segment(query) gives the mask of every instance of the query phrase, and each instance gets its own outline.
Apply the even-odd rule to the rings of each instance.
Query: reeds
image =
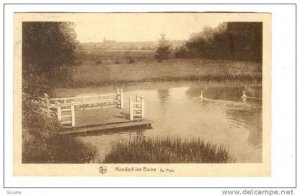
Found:
[[[110,153],[106,157],[104,161],[106,163],[223,163],[232,162],[233,159],[230,156],[228,152],[228,147],[221,145],[217,145],[206,142],[200,139],[185,140],[179,139],[172,139],[168,137],[166,138],[155,138],[157,139],[149,138],[136,138],[132,140],[126,141],[119,141],[112,144],[112,148]]]

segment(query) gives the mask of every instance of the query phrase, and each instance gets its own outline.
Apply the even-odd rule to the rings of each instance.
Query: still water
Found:
[[[144,95],[145,99],[145,114],[147,119],[153,120],[152,129],[144,130],[138,130],[83,136],[77,137],[83,141],[89,143],[95,146],[97,150],[97,155],[94,162],[101,162],[110,149],[110,143],[119,140],[128,140],[140,134],[146,137],[168,137],[188,139],[199,138],[214,144],[222,144],[228,146],[230,155],[233,157],[235,162],[243,163],[262,162],[262,89],[260,84],[248,84],[227,82],[223,83],[213,82],[208,83],[190,82],[168,82],[166,83],[143,83],[126,85],[122,85],[124,93],[124,108],[128,109],[128,102],[129,96]],[[59,90],[55,93],[62,96],[77,96],[92,95],[101,93],[112,92],[115,87],[112,87]],[[242,101],[241,97],[245,89],[247,96],[255,98]],[[203,94],[204,100],[199,99],[202,90]]]

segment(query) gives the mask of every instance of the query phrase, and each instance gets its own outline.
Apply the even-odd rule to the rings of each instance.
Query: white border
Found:
[[[6,126],[5,135],[6,147],[5,156],[6,174],[5,185],[15,187],[97,187],[101,186],[108,187],[166,187],[214,187],[218,186],[225,187],[291,187],[295,186],[295,164],[295,153],[294,149],[295,143],[295,82],[295,55],[294,51],[295,47],[295,8],[291,5],[192,5],[188,6],[184,5],[116,5],[93,5],[89,6],[85,5],[61,5],[57,6],[51,5],[6,5],[5,14],[5,60],[6,58],[5,67],[5,120]],[[213,177],[206,178],[197,177],[165,178],[153,177],[144,177],[140,178],[134,177],[66,177],[15,177],[12,175],[13,163],[12,151],[13,139],[12,131],[13,120],[12,116],[13,98],[13,76],[13,12],[97,12],[126,11],[130,12],[137,11],[141,12],[150,11],[226,11],[249,12],[268,12],[272,13],[273,28],[272,32],[273,36],[272,53],[272,118],[272,177],[242,178],[221,178]]]

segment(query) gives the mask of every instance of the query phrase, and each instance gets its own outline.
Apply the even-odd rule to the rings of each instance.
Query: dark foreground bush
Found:
[[[228,152],[228,148],[222,145],[217,146],[213,144],[203,142],[201,139],[186,140],[165,138],[163,139],[150,139],[152,138],[145,139],[141,139],[137,138],[129,141],[121,141],[112,144],[112,149],[110,153],[106,157],[104,161],[106,163],[222,163],[233,162]]]
[[[22,158],[22,163],[86,163],[90,161],[95,155],[96,151],[92,146],[85,144],[79,140],[72,136],[59,135],[60,129],[61,129],[56,122],[56,121],[46,117],[41,117],[39,121],[39,126],[31,127],[27,127],[23,129]]]

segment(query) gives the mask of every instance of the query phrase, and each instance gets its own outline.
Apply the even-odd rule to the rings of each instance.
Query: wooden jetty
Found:
[[[151,121],[145,118],[144,97],[139,95],[135,97],[130,97],[128,111],[124,108],[123,93],[122,89],[117,88],[116,94],[110,94],[87,97],[50,98],[47,95],[42,99],[43,105],[42,111],[48,115],[46,116],[56,116],[61,125],[65,129],[59,134],[83,134],[107,131],[117,131],[130,130],[140,128],[147,129],[151,128]]]
[[[66,127],[61,134],[87,134],[104,132],[121,131],[137,129],[147,129],[151,128],[152,121],[145,118],[138,118],[130,119],[130,115],[127,111],[127,109],[111,108],[94,108],[85,109],[87,108],[77,108],[75,113],[76,113],[75,121],[76,125],[72,127]]]
[[[124,122],[116,122],[108,123],[96,124],[84,126],[79,126],[72,128],[68,128],[66,129],[62,132],[59,134],[68,135],[73,134],[71,135],[93,134],[101,132],[122,131],[131,130],[135,130],[139,129],[142,130],[147,129],[151,129],[151,123],[153,122],[147,119],[142,119],[144,120],[131,120]]]

